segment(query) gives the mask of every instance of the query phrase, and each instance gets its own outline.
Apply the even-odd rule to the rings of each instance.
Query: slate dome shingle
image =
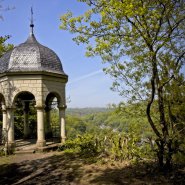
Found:
[[[65,74],[62,67],[62,64],[59,58],[54,51],[40,44],[36,39],[33,33],[32,33],[25,42],[15,47],[10,51],[4,54],[0,59],[0,73],[9,72],[41,72],[45,71],[54,73]]]

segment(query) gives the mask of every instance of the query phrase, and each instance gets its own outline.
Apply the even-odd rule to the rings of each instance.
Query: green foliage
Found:
[[[76,111],[72,110],[73,111],[68,110],[66,118],[66,125],[68,138],[74,138],[78,135],[79,135],[86,133],[102,134],[101,133],[107,134],[113,130],[115,131],[128,133],[133,132],[139,137],[147,138],[148,137],[152,137],[153,135],[150,127],[147,123],[147,120],[144,115],[144,104],[136,104],[131,106],[120,103],[120,105],[119,106],[115,106],[110,109],[106,109],[108,110],[104,112],[94,113],[92,113],[88,115],[82,116],[76,116]],[[83,111],[85,110],[83,109],[78,109],[77,112],[82,112],[81,115],[84,115]]]
[[[54,108],[50,111],[50,124],[52,132],[53,137],[59,137],[60,133],[58,132],[60,132],[59,123],[59,113],[58,109]]]
[[[156,145],[153,144],[152,148],[150,147],[155,138],[154,134],[148,124],[146,119],[143,115],[144,104],[133,104],[132,106],[121,103],[119,106],[114,106],[106,112],[94,113],[88,115],[77,117],[73,110],[70,114],[68,111],[66,122],[68,137],[68,139],[64,145],[59,150],[65,150],[65,152],[79,153],[80,155],[84,155],[87,157],[97,156],[99,160],[107,159],[110,160],[120,160],[118,161],[127,160],[138,161],[144,159],[149,159],[154,158],[154,150],[156,149]],[[80,132],[80,125],[84,125],[86,128],[84,132]],[[82,109],[77,111],[83,111]],[[74,116],[72,115],[74,112]]]
[[[180,145],[176,145],[176,137],[180,138],[185,125],[185,120],[183,115],[182,107],[184,107],[185,87],[184,73],[185,41],[185,1],[162,0],[157,0],[153,1],[149,0],[140,0],[136,1],[130,0],[113,0],[109,1],[103,0],[78,0],[84,3],[90,8],[84,14],[76,17],[75,18],[70,11],[61,17],[61,29],[68,30],[75,35],[74,41],[78,44],[82,43],[86,45],[86,56],[93,56],[99,55],[103,61],[111,64],[104,69],[105,73],[110,74],[115,79],[112,89],[119,92],[130,103],[146,102],[146,113],[147,119],[156,137],[156,142],[158,149],[157,154],[160,166],[170,166],[172,155],[179,149]]]
[[[101,160],[107,159],[110,160],[130,160],[134,161],[141,160],[145,158],[149,158],[153,155],[151,155],[151,151],[148,146],[148,144],[141,144],[141,140],[137,137],[136,137],[134,133],[128,134],[120,134],[116,132],[108,132],[110,133],[106,135],[104,134],[98,135],[92,134],[88,134],[80,135],[76,138],[67,140],[65,144],[58,149],[63,151],[63,150],[68,153],[68,152],[77,153],[84,156],[89,157],[97,157]]]
[[[80,147],[79,148],[79,143],[86,143],[86,140],[89,144],[89,139],[92,139],[91,144],[91,154],[94,150],[94,155],[105,156],[112,160],[121,160],[128,159],[137,161],[141,158],[147,158],[155,156],[152,153],[154,149],[151,149],[149,140],[155,139],[151,129],[147,123],[146,119],[143,115],[144,104],[136,104],[131,106],[120,103],[120,106],[115,106],[110,109],[106,112],[94,113],[82,117],[77,117],[75,113],[73,114],[76,116],[67,115],[66,123],[67,129],[68,139],[66,144],[64,148],[66,147],[68,152],[78,152],[83,153]],[[84,132],[80,132],[80,126],[82,123],[86,128]],[[96,150],[92,147],[92,146],[96,146]],[[88,135],[88,139],[86,138],[86,134]],[[81,145],[86,147],[89,145]]]
[[[21,102],[17,101],[16,104],[16,109],[14,113],[14,123],[15,135],[15,139],[18,139],[23,138],[24,134],[24,119],[23,106]],[[30,137],[32,138],[36,138],[37,134],[37,132],[36,127],[37,129],[36,121],[37,117],[36,119],[36,110],[34,106],[34,103],[30,103],[29,110],[28,115],[29,113],[29,120],[28,125],[29,123],[29,129],[31,130],[31,134]]]
[[[5,146],[1,147],[3,146],[0,146],[0,157],[3,156],[5,156],[4,147]]]
[[[106,112],[94,113],[88,115],[76,117],[76,111],[68,112],[66,121],[67,127],[68,139],[65,145],[60,149],[66,152],[78,153],[87,157],[97,156],[99,161],[104,159],[108,160],[118,160],[120,161],[125,160],[138,161],[148,159],[156,159],[157,146],[154,142],[156,137],[151,128],[147,123],[144,111],[145,105],[144,103],[139,103],[130,105],[122,103],[121,102],[118,106],[114,105],[111,110]],[[179,151],[184,151],[183,147],[185,142],[182,139],[180,135],[173,135],[176,139],[173,140],[173,148],[181,147],[177,151],[173,151],[174,153],[173,161],[178,163],[183,162],[184,154]],[[84,132],[80,131],[81,124],[85,126]],[[156,113],[154,108],[154,112],[151,113],[154,118]],[[84,108],[83,110],[77,110],[80,112],[84,112]]]
[[[79,117],[67,115],[66,120],[66,126],[67,134],[69,138],[74,138],[78,135],[84,134],[86,131],[86,123],[82,120],[84,119],[79,118]]]
[[[98,149],[95,142],[95,138],[94,136],[89,134],[84,134],[86,135],[80,136],[79,134],[77,138],[71,140],[67,140],[65,144],[58,149],[61,150],[65,150],[67,152],[76,152],[81,154],[82,155],[94,156],[95,155],[98,153]]]
[[[7,36],[0,36],[0,58],[1,58],[3,54],[4,54],[8,51],[12,49],[13,49],[13,45],[11,44],[7,44],[6,42],[10,37],[10,35],[5,35]],[[4,19],[3,18],[2,12],[5,11],[13,9],[13,6],[11,9],[9,6],[5,8],[3,7],[2,2],[1,0],[0,5],[0,21]]]
[[[107,112],[92,114],[88,115],[83,118],[87,125],[87,132],[95,133],[99,133],[103,132],[105,133],[110,131],[108,130],[113,130],[115,131],[128,133],[133,132],[139,137],[143,137],[145,138],[153,136],[152,131],[150,127],[147,123],[147,120],[145,116],[144,109],[144,104],[136,104],[131,106],[129,105],[125,105],[121,102],[120,105],[116,106]]]
[[[13,45],[11,44],[7,44],[6,41],[11,37],[9,36],[3,36],[5,37],[0,36],[0,57],[5,53],[13,48]]]
[[[96,108],[69,108],[66,110],[66,114],[69,115],[75,116],[78,117],[86,116],[86,115],[98,113],[102,112],[106,112],[110,109],[104,108],[98,108],[94,107]]]
[[[86,131],[86,124],[82,117],[76,115],[80,112],[83,114],[86,114],[86,111],[83,113],[84,110],[73,110],[69,109],[67,112],[66,121],[66,130],[68,138],[73,139],[77,137],[77,135],[80,135],[85,133]],[[53,133],[58,132],[59,132],[59,119],[58,114],[59,114],[57,109],[53,109],[51,112],[51,126]]]

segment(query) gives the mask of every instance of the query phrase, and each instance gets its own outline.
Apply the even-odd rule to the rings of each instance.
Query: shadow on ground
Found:
[[[6,164],[0,165],[0,184],[4,185],[15,184],[38,184],[45,185],[56,184],[69,185],[67,184],[76,185],[88,184],[111,185],[131,184],[136,185],[161,184],[165,185],[170,184],[179,184],[177,185],[185,184],[185,168],[180,168],[175,170],[168,174],[164,174],[157,171],[152,168],[150,164],[146,165],[127,165],[123,163],[106,164],[102,165],[98,164],[93,164],[89,163],[86,159],[72,155],[56,154],[58,155],[54,155],[40,159],[23,161],[19,163]]]
[[[72,182],[73,180],[81,177],[81,172],[80,168],[83,164],[77,159],[73,160],[73,156],[57,155],[41,159],[33,160],[31,161],[27,160],[20,163],[13,163],[8,165],[4,165],[6,164],[0,166],[0,184],[4,184],[2,185],[9,184],[44,184],[42,185],[49,184],[67,184],[68,182]]]
[[[101,171],[100,170],[100,174],[90,181],[90,184],[99,184],[124,185],[155,185],[172,185],[170,184],[179,185],[185,185],[185,168],[179,168],[167,173],[162,172],[158,170],[157,169],[154,164],[141,164],[139,165],[131,165],[124,167],[120,168],[114,167],[116,168],[110,168],[110,167]]]

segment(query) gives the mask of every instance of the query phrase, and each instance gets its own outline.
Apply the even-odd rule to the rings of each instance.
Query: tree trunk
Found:
[[[153,56],[152,69],[152,75],[151,84],[152,88],[151,97],[150,101],[148,102],[147,109],[146,111],[148,120],[151,126],[157,137],[156,142],[158,149],[157,154],[159,166],[162,169],[164,169],[164,165],[167,169],[168,168],[171,166],[172,155],[171,140],[169,143],[169,136],[167,123],[165,117],[164,103],[163,94],[163,84],[161,84],[158,73],[157,64],[157,60],[155,55]],[[151,117],[150,112],[152,104],[153,104],[156,93],[156,88],[157,90],[157,98],[159,113],[160,117],[159,121],[162,128],[162,132],[159,131],[155,125]],[[165,162],[165,166],[164,164]]]
[[[165,168],[168,170],[170,170],[172,166],[172,157],[173,153],[172,146],[172,140],[169,140],[168,145],[167,143],[167,148],[168,150],[166,156],[166,161]]]
[[[156,140],[156,143],[158,147],[157,155],[158,159],[159,168],[162,169],[163,169],[164,165],[164,144],[162,140],[160,139],[161,140]]]

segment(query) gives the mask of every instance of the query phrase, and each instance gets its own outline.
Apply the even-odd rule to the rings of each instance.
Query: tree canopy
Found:
[[[100,55],[103,61],[111,64],[110,68],[105,69],[105,71],[115,78],[114,89],[118,90],[122,95],[130,97],[134,100],[146,99],[148,94],[146,82],[151,79],[152,71],[152,62],[156,57],[159,72],[163,72],[168,73],[167,76],[161,75],[161,84],[162,84],[169,80],[174,73],[178,73],[183,64],[185,44],[184,43],[184,1],[177,1],[167,0],[163,1],[159,0],[136,1],[128,0],[113,0],[109,1],[103,0],[79,0],[87,4],[91,8],[81,16],[73,17],[73,13],[69,12],[61,17],[62,24],[61,28],[77,34],[77,35],[74,39],[78,44],[81,43],[87,44],[86,56],[91,56]]]
[[[166,166],[170,166],[172,155],[178,147],[174,144],[178,139],[176,133],[180,133],[176,125],[185,123],[184,118],[180,119],[177,113],[184,106],[185,88],[184,74],[185,54],[185,0],[140,0],[136,1],[132,0],[78,0],[81,2],[86,3],[89,8],[84,14],[76,17],[73,16],[72,12],[67,13],[61,17],[61,29],[68,30],[72,33],[75,33],[74,41],[78,44],[82,43],[87,45],[86,56],[92,56],[99,55],[104,63],[110,63],[109,67],[104,69],[105,73],[110,74],[115,80],[113,84],[113,90],[119,91],[120,95],[127,97],[129,102],[137,102],[142,101],[146,103],[146,112],[147,118],[156,136],[156,142],[158,146],[158,154],[159,163],[161,168],[166,161]],[[152,115],[151,110],[157,111],[155,115]]]
[[[6,41],[11,37],[9,36],[0,36],[0,57],[5,53],[14,47],[13,46],[12,44],[7,44]]]
[[[14,47],[13,46],[12,44],[7,44],[6,42],[10,37],[10,35],[8,35],[4,36],[0,35],[0,57],[5,53]],[[0,21],[4,20],[3,17],[2,12],[5,11],[11,10],[13,8],[8,7],[4,8],[2,4],[0,4]]]

